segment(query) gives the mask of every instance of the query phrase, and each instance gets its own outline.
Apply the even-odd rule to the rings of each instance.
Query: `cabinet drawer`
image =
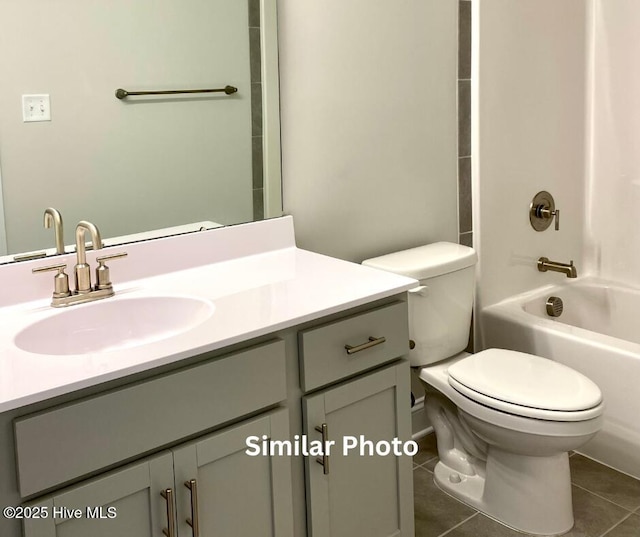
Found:
[[[16,420],[15,433],[19,488],[22,498],[162,447],[286,399],[285,342],[278,340],[215,359],[208,362],[129,387]]]
[[[370,311],[307,330],[299,332],[300,365],[301,369],[301,384],[305,392],[312,390],[392,360],[408,352],[409,339],[408,330],[408,311],[406,302],[397,302]],[[352,347],[350,354],[346,346]]]

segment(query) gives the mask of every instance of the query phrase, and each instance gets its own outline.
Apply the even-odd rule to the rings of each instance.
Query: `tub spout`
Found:
[[[541,272],[553,271],[563,273],[569,278],[577,278],[577,270],[573,263],[572,259],[569,264],[559,262],[551,261],[546,257],[540,257],[537,263],[537,269]]]

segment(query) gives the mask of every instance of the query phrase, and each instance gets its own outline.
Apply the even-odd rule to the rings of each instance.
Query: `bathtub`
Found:
[[[640,290],[593,278],[583,278],[555,286],[548,286],[515,296],[482,310],[480,316],[483,346],[512,349],[535,354],[560,362],[586,375],[599,385],[605,400],[604,424],[602,429],[580,452],[603,463],[640,479]],[[564,303],[564,311],[560,317],[551,317],[546,312],[545,302],[550,295],[560,297]]]

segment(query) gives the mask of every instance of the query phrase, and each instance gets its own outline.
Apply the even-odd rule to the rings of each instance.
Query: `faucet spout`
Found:
[[[58,254],[65,254],[64,245],[63,226],[62,217],[59,211],[54,208],[50,207],[44,210],[44,219],[43,224],[45,228],[49,229],[53,225],[55,234],[56,252]]]
[[[85,232],[89,231],[91,235],[93,247],[94,251],[103,247],[101,236],[99,231],[95,225],[87,221],[81,221],[77,224],[76,231],[76,249],[78,261],[78,264],[86,264],[86,259]]]
[[[75,266],[75,275],[76,293],[83,294],[92,291],[91,282],[90,268],[86,261],[85,231],[89,231],[92,238],[93,249],[97,250],[103,247],[102,241],[100,233],[95,225],[87,221],[81,221],[77,224],[76,231],[76,243],[77,263]]]
[[[559,272],[565,274],[569,278],[577,278],[577,270],[573,263],[572,259],[569,264],[559,262],[551,261],[546,257],[540,257],[537,263],[537,267],[540,272],[544,272],[551,271]]]

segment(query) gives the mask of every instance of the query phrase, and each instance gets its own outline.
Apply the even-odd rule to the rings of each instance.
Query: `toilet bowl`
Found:
[[[439,459],[434,470],[434,480],[442,490],[504,524],[517,530],[533,534],[554,535],[569,531],[573,525],[573,516],[568,452],[578,448],[592,438],[601,428],[603,405],[600,389],[587,377],[559,363],[533,355],[502,349],[490,349],[474,354],[463,352],[468,338],[473,300],[475,253],[471,248],[448,243],[437,243],[364,261],[365,265],[414,277],[421,284],[409,293],[410,335],[413,343],[409,358],[425,390],[425,408],[436,435]]]
[[[462,354],[446,361],[419,369],[418,374],[426,389],[425,407],[437,437],[439,460],[434,471],[435,481],[442,490],[507,525],[521,531],[543,535],[561,534],[573,528],[573,517],[568,452],[578,448],[592,438],[601,429],[603,405],[599,389],[588,378],[560,364],[539,357],[513,351],[492,349],[472,355]],[[460,371],[477,374],[477,367],[483,367],[483,376],[495,371],[492,385],[477,381],[480,375],[460,383]],[[515,375],[512,383],[504,382],[506,375],[503,361],[511,361],[507,372]]]

